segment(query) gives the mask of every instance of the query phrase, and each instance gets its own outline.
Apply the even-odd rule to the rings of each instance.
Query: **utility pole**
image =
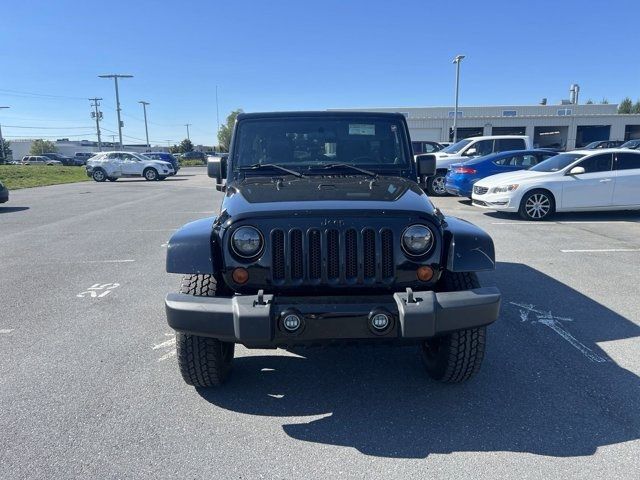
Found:
[[[171,147],[171,140],[166,140],[168,149],[172,148]]]
[[[187,132],[187,139],[190,140],[189,127],[193,124],[188,123],[183,126],[186,126]]]
[[[219,111],[218,96],[218,86],[216,85],[215,93],[216,95],[216,115],[217,123],[216,142],[217,140],[217,134],[219,133],[220,129]]]
[[[4,141],[2,135],[1,124],[0,126],[0,153],[2,162],[0,163],[4,163],[6,160],[4,144]],[[5,106],[0,106],[0,109],[7,109],[11,107]]]
[[[101,153],[102,150],[101,135],[99,123],[102,120],[103,116],[102,112],[98,109],[100,105],[99,101],[103,99],[95,97],[96,98],[89,98],[89,100],[93,102],[91,106],[95,108],[95,111],[91,112],[91,117],[95,118],[96,124],[96,128],[98,143],[98,148]]]
[[[454,59],[452,63],[456,64],[456,75],[455,98],[455,103],[453,125],[453,142],[456,143],[457,141],[457,123],[459,100],[459,86],[460,68],[460,64],[461,60],[465,58],[465,55],[457,55]]]
[[[124,149],[123,148],[122,133],[122,128],[123,124],[121,120],[121,111],[119,98],[118,81],[119,78],[132,78],[134,75],[122,74],[108,74],[104,75],[99,75],[99,78],[113,78],[115,83],[116,105],[118,125],[119,138],[119,142],[120,150]]]
[[[149,137],[148,133],[147,120],[146,106],[151,104],[148,102],[140,100],[138,103],[142,104],[144,113],[145,130],[147,147],[150,148]]]

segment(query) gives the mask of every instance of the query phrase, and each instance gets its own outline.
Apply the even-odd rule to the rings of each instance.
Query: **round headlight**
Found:
[[[262,236],[256,228],[247,226],[244,226],[239,228],[233,233],[231,241],[234,252],[238,255],[245,258],[250,258],[256,256],[261,251],[263,244]]]
[[[423,225],[412,225],[405,229],[402,236],[402,246],[406,253],[412,256],[417,256],[425,254],[430,249],[433,244],[433,234],[429,228]]]

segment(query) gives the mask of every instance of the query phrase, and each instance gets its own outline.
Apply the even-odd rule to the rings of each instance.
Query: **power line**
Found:
[[[81,126],[83,127],[54,127],[32,126],[25,126],[7,125],[3,125],[6,127],[22,129],[41,129],[46,130],[44,129],[55,130],[80,129],[84,129],[91,128],[93,127]]]
[[[44,94],[40,93],[19,91],[13,90],[4,89],[0,89],[3,94],[10,96],[31,96],[45,98],[54,98],[67,99],[82,100],[86,100],[82,97],[58,95]]]

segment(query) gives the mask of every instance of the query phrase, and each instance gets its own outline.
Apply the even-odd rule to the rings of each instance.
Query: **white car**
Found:
[[[439,151],[432,154],[436,160],[436,174],[426,180],[426,188],[428,193],[433,196],[439,196],[447,194],[445,186],[445,177],[449,168],[452,164],[467,161],[473,158],[499,152],[515,150],[525,150],[533,148],[529,136],[509,135],[497,135],[493,136],[483,136],[466,138],[446,147]]]
[[[136,152],[126,152],[117,151],[113,152],[103,152],[98,154],[87,161],[86,167],[87,175],[98,182],[104,182],[105,180],[114,181],[122,177],[136,177],[143,176],[147,181],[163,180],[168,176],[174,174],[173,166],[168,162],[152,159]]]
[[[542,162],[527,170],[490,176],[475,183],[472,194],[472,204],[478,207],[507,212],[518,212],[522,218],[529,220],[544,220],[555,212],[609,210],[629,210],[640,209],[640,152],[626,149],[607,149],[605,150],[578,150],[557,155]]]

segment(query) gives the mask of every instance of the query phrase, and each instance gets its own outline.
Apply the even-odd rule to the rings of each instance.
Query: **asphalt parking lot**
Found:
[[[180,277],[164,273],[165,244],[174,230],[188,221],[214,214],[221,198],[202,168],[186,168],[164,182],[122,180],[115,183],[80,183],[14,191],[0,213],[0,478],[334,478],[637,478],[640,449],[640,213],[564,214],[549,222],[533,223],[476,209],[457,197],[434,199],[444,212],[479,224],[495,238],[497,270],[480,276],[485,285],[497,285],[503,293],[502,317],[489,330],[487,355],[480,374],[464,385],[446,386],[427,379],[415,348],[374,347],[311,349],[292,352],[237,349],[233,377],[223,389],[197,391],[183,383],[174,360],[175,339],[165,320],[163,296],[179,287]]]

